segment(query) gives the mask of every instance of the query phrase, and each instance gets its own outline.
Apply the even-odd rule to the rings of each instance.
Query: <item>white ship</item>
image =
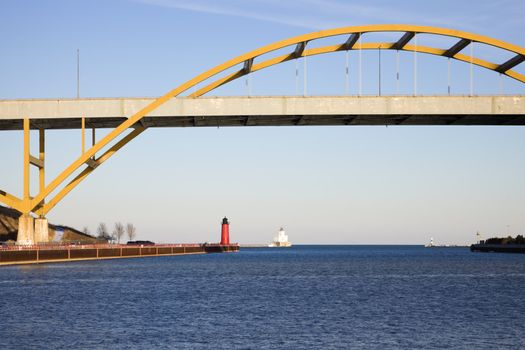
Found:
[[[274,241],[267,246],[272,247],[290,247],[292,246],[291,242],[288,241],[288,235],[286,235],[284,229],[281,227],[276,237],[274,237]]]

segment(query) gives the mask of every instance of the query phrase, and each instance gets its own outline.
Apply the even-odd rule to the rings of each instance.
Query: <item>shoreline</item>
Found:
[[[473,252],[485,252],[508,253],[525,253],[525,244],[488,244],[481,243],[477,244],[472,244],[469,249]]]

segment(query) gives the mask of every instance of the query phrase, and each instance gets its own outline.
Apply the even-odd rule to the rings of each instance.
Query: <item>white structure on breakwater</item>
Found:
[[[288,241],[288,235],[286,235],[284,229],[281,227],[279,231],[277,236],[275,237],[273,242],[269,244],[269,247],[290,247],[292,246],[291,242]]]

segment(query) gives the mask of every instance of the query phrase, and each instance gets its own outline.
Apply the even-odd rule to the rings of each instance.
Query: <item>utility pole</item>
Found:
[[[80,58],[79,49],[77,49],[77,99],[81,98],[80,97]]]

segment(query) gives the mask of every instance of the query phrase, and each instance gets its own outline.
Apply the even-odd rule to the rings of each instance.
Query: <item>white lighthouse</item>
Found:
[[[292,246],[291,242],[288,241],[288,236],[285,232],[283,228],[281,227],[276,237],[275,236],[273,242],[269,244],[269,247],[290,247]]]

